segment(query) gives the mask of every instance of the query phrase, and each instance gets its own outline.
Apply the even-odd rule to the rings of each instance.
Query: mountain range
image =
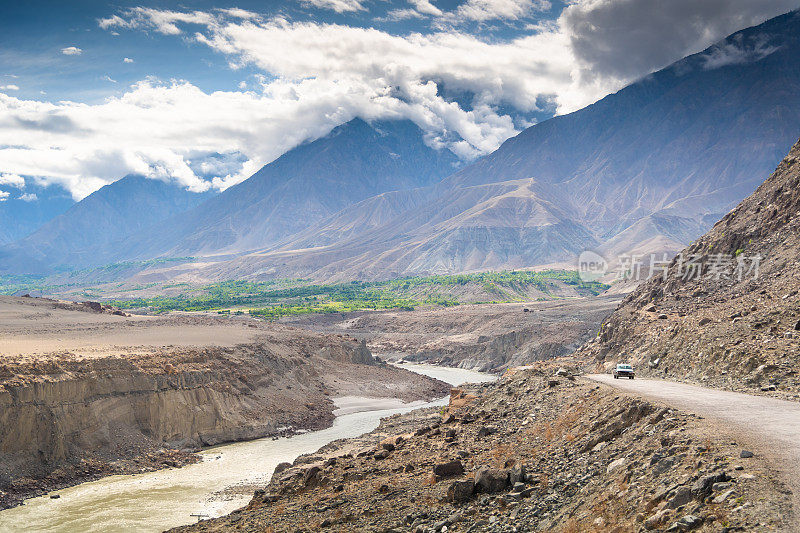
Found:
[[[792,12],[735,34],[577,112],[545,121],[508,140],[497,150],[423,191],[400,191],[367,200],[354,209],[336,215],[282,245],[202,268],[201,277],[218,278],[299,275],[326,279],[371,278],[574,263],[579,252],[594,249],[611,261],[621,254],[674,253],[699,236],[755,188],[792,145],[800,131],[800,13]],[[380,208],[381,217],[364,217]]]
[[[190,271],[194,279],[264,278],[298,276],[320,279],[383,279],[400,276],[572,264],[581,250],[592,249],[611,259],[623,253],[673,253],[704,233],[711,224],[749,194],[790,148],[800,132],[800,13],[792,12],[734,34],[583,109],[536,124],[506,142],[496,151],[462,168],[452,152],[427,146],[424,132],[410,121],[364,121],[359,118],[335,128],[330,134],[289,151],[240,184],[194,205],[172,206],[162,219],[158,213],[142,221],[116,220],[124,227],[99,238],[102,226],[75,222],[76,215],[88,221],[92,195],[29,237],[3,249],[0,266],[6,272],[36,264],[44,271],[55,266],[83,267],[123,260],[184,256],[203,257]],[[169,278],[188,271],[184,264],[179,270],[161,269],[159,275]]]

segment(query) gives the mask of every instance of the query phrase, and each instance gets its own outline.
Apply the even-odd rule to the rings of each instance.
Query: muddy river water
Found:
[[[446,398],[431,402],[402,403],[398,400],[377,400],[353,397],[337,399],[337,416],[331,428],[275,440],[268,438],[219,446],[202,451],[202,462],[184,467],[140,474],[113,476],[58,491],[60,499],[51,499],[47,496],[27,500],[23,506],[0,512],[0,532],[48,532],[71,533],[104,532],[155,532],[197,521],[197,516],[216,517],[229,513],[249,502],[253,488],[266,485],[276,465],[285,461],[292,461],[301,454],[313,452],[331,441],[358,436],[376,428],[381,418],[417,408],[444,405]],[[461,369],[405,364],[404,368],[442,380],[453,385],[494,380],[495,376]]]

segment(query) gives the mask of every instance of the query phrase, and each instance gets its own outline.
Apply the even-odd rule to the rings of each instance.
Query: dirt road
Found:
[[[668,381],[641,379],[632,380],[624,379],[614,380],[611,375],[594,374],[587,378],[652,399],[662,401],[676,408],[702,416],[720,430],[741,441],[744,449],[750,450],[771,460],[793,492],[795,509],[800,509],[800,403],[695,386]],[[800,531],[800,515],[795,510],[796,531]]]

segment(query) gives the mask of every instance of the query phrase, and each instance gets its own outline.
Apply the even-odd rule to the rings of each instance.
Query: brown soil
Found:
[[[267,488],[257,492],[248,506],[225,517],[179,528],[175,531],[442,531],[445,525],[448,531],[686,531],[786,531],[792,515],[789,492],[759,456],[739,459],[740,447],[724,434],[711,430],[698,418],[654,402],[620,394],[604,386],[573,379],[567,374],[553,378],[552,369],[520,370],[491,385],[470,387],[452,391],[450,408],[442,414],[431,409],[385,419],[376,431],[355,441],[332,443],[313,456],[301,457],[292,466],[275,475]]]

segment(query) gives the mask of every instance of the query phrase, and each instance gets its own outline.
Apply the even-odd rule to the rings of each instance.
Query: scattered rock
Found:
[[[468,500],[473,494],[475,487],[475,482],[472,480],[460,480],[454,481],[449,485],[447,492],[447,500],[454,502],[460,502]]]
[[[483,467],[476,471],[474,479],[477,491],[485,493],[495,493],[501,491],[508,487],[509,479],[508,472],[503,470],[493,469],[487,467]]]
[[[457,460],[436,464],[433,468],[434,475],[438,477],[449,477],[461,475],[464,473],[463,463]]]
[[[686,515],[680,519],[676,522],[677,528],[681,531],[689,531],[696,528],[701,526],[703,522],[702,518],[692,515]]]
[[[709,317],[705,317],[699,321],[699,326],[704,326],[712,322],[712,319],[708,318]]]
[[[620,458],[613,461],[609,464],[607,468],[607,472],[610,473],[626,464],[626,459],[624,458]]]
[[[676,509],[685,505],[692,501],[693,497],[693,491],[691,487],[683,486],[678,488],[674,496],[669,500],[667,504],[667,508],[672,509]]]
[[[740,458],[750,458],[754,457],[754,453],[748,450],[742,450],[740,453]]]

